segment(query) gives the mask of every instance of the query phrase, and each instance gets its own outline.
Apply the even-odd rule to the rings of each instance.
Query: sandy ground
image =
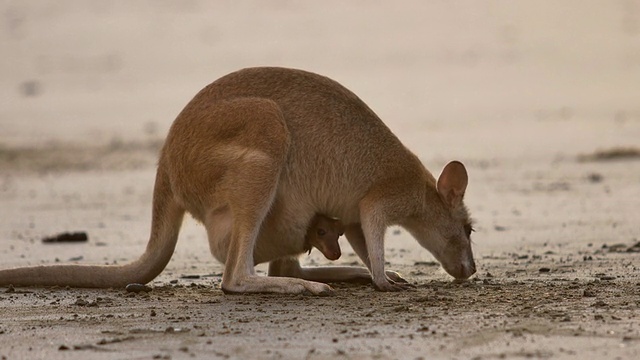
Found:
[[[477,224],[473,239],[479,273],[469,281],[456,284],[403,229],[389,229],[386,247],[388,267],[404,274],[417,288],[400,294],[378,293],[369,284],[333,284],[337,295],[327,298],[269,295],[224,296],[219,288],[222,267],[209,254],[203,228],[189,218],[184,227],[174,257],[148,294],[131,295],[122,289],[0,288],[0,357],[8,359],[292,358],[405,359],[583,358],[630,359],[640,358],[640,153],[640,1],[405,2],[402,6],[368,2],[260,2],[218,3],[193,0],[180,2],[0,1],[0,237],[0,267],[63,262],[120,263],[136,259],[147,243],[156,153],[172,120],[193,94],[210,81],[238,68],[260,65],[280,65],[307,69],[335,78],[361,96],[436,175],[450,158],[465,162],[471,176],[466,201]],[[87,231],[88,243],[43,244],[41,238],[66,231]],[[357,264],[356,256],[343,241],[343,256],[336,264]],[[329,264],[316,252],[302,258],[307,265]]]

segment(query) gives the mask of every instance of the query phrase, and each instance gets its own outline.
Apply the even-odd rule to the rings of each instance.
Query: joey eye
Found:
[[[322,236],[324,236],[326,233],[327,232],[323,229],[318,229],[317,231],[317,235]]]

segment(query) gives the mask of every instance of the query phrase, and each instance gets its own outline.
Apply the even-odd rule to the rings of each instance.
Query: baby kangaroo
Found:
[[[305,236],[306,243],[305,246],[305,251],[311,252],[312,247],[314,247],[321,251],[324,256],[330,260],[336,260],[340,258],[341,254],[341,250],[338,241],[339,237],[344,234],[344,227],[338,219],[334,219],[321,215],[316,215],[312,220]]]
[[[293,69],[264,67],[245,69],[226,75],[202,89],[179,114],[171,127],[160,155],[153,195],[151,232],[147,248],[139,259],[125,265],[52,265],[0,270],[0,285],[66,285],[78,287],[119,287],[131,283],[148,283],[162,271],[172,256],[185,211],[205,225],[212,255],[225,265],[221,288],[227,293],[266,292],[328,294],[333,290],[323,282],[370,279],[379,291],[405,290],[406,285],[397,273],[385,270],[384,239],[385,229],[392,224],[402,226],[439,260],[445,270],[455,278],[465,279],[476,272],[470,242],[471,224],[463,198],[469,180],[463,163],[453,161],[446,165],[437,180],[362,100],[337,82],[313,73]],[[296,257],[307,249],[304,236],[315,213],[341,219],[347,240],[366,267],[301,267]],[[270,261],[269,273],[276,276],[257,276],[254,265]]]

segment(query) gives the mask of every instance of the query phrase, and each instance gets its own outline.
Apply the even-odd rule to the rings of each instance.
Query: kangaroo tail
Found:
[[[161,166],[157,172],[153,198],[152,221],[150,239],[143,255],[138,259],[130,263],[122,265],[47,265],[0,270],[0,285],[29,286],[63,286],[97,288],[123,287],[131,283],[146,283],[152,280],[161,273],[169,261],[174,251],[185,211],[176,201],[171,190],[169,179]]]

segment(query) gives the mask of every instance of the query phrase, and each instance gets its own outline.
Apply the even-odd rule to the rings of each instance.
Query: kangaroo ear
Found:
[[[444,168],[437,182],[437,190],[445,203],[454,208],[461,204],[468,182],[468,177],[467,172],[463,164],[458,161],[450,161]]]

